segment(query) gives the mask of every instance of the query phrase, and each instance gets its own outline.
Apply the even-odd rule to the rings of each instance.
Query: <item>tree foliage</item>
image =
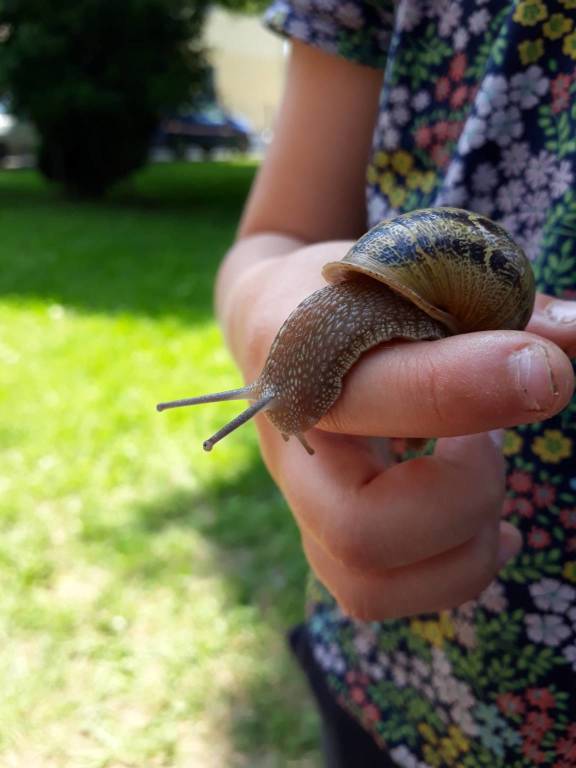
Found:
[[[270,2],[270,0],[218,0],[218,5],[232,12],[240,13],[255,14],[262,12]]]
[[[99,196],[112,184],[145,163],[152,138],[162,114],[174,108],[200,88],[206,70],[201,35],[207,4],[207,0],[0,0],[0,83],[10,95],[14,109],[34,122],[40,136],[39,167],[46,177],[63,184],[67,191],[76,195]]]

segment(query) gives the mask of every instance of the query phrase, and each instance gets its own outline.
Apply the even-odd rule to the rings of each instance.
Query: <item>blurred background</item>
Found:
[[[235,767],[317,766],[317,726],[306,691],[285,649],[284,632],[302,617],[306,570],[291,515],[262,467],[252,426],[225,440],[208,456],[201,442],[239,409],[234,403],[158,415],[153,406],[161,400],[238,386],[240,381],[213,318],[212,289],[217,266],[230,243],[249,186],[270,138],[284,71],[286,45],[261,27],[262,3],[232,0],[220,5],[177,0],[0,0],[0,537],[0,767],[5,768]]]

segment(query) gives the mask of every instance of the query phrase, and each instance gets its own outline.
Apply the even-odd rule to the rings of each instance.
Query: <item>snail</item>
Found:
[[[482,215],[455,208],[435,208],[414,211],[377,224],[358,240],[342,260],[326,264],[321,272],[329,284],[310,295],[291,313],[278,332],[259,378],[243,388],[158,404],[157,410],[210,402],[245,399],[255,402],[202,444],[207,452],[220,440],[262,410],[286,440],[293,434],[310,454],[314,453],[304,436],[334,404],[341,392],[343,378],[364,352],[390,339],[433,340],[460,333],[500,329],[523,330],[532,314],[535,292],[533,272],[523,251],[502,227]]]

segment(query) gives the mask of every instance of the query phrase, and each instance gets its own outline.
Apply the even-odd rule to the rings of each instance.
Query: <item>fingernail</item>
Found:
[[[502,568],[519,553],[522,545],[522,540],[518,530],[508,525],[503,525],[500,529],[500,535],[497,559],[497,565],[498,569]]]
[[[509,360],[514,383],[522,398],[526,409],[530,411],[545,411],[551,408],[559,393],[552,372],[545,347],[538,344],[532,344],[513,353]]]
[[[545,312],[554,323],[565,324],[576,323],[576,301],[551,301],[546,307]]]

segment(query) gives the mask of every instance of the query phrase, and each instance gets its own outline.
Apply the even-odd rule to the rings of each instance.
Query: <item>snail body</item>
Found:
[[[532,314],[535,288],[532,270],[524,253],[503,228],[481,215],[455,208],[438,208],[415,211],[376,225],[356,242],[342,261],[325,264],[322,274],[329,283],[301,302],[282,325],[273,343],[260,376],[255,382],[239,389],[159,404],[157,410],[201,403],[237,399],[254,400],[252,405],[203,444],[206,450],[261,410],[286,438],[293,435],[312,453],[303,435],[333,406],[341,391],[344,377],[365,351],[391,339],[434,340],[458,333],[499,329],[523,330]]]

